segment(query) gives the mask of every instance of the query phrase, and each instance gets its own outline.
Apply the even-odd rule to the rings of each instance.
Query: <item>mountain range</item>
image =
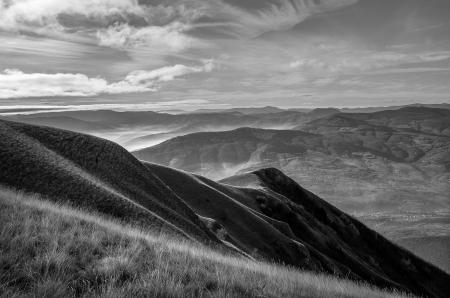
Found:
[[[385,236],[445,270],[450,271],[449,244],[450,239],[449,174],[449,110],[445,104],[427,106],[418,104],[409,106],[344,110],[333,108],[296,111],[270,107],[211,111],[207,110],[176,114],[149,112],[82,111],[37,113],[2,116],[3,119],[62,128],[99,136],[119,143],[140,159],[196,173],[214,180],[219,180],[269,167],[278,168],[294,180],[332,204],[354,216]]]
[[[7,120],[17,121],[39,125],[44,125],[86,133],[92,134],[115,141],[129,150],[137,150],[152,146],[175,137],[197,132],[212,131],[221,131],[247,127],[271,129],[295,129],[310,121],[338,113],[365,113],[381,111],[393,111],[404,108],[405,106],[362,108],[347,108],[343,109],[331,108],[306,109],[300,108],[283,109],[270,106],[259,108],[205,109],[191,112],[181,111],[168,112],[132,111],[121,112],[108,110],[66,111],[51,111],[21,110],[13,111],[12,115],[6,111],[0,116]],[[417,107],[422,108],[431,107],[443,109],[450,109],[450,105],[446,104],[426,105],[417,104],[406,107]]]
[[[302,187],[276,168],[266,168],[228,179],[226,183],[216,182],[203,177],[160,165],[140,161],[117,144],[100,138],[59,129],[0,120],[0,184],[4,187],[38,195],[51,201],[89,210],[149,229],[200,243],[247,258],[277,262],[318,273],[326,273],[361,281],[374,285],[434,297],[444,297],[449,290],[450,278],[447,274],[387,240],[382,236]],[[302,133],[314,140],[315,135]]]
[[[193,172],[216,179],[221,179],[250,170],[269,166],[279,168],[293,176],[295,180],[324,195],[343,207],[348,203],[352,208],[361,207],[369,207],[381,210],[394,207],[408,209],[400,199],[394,200],[389,192],[395,189],[398,193],[416,193],[415,197],[408,197],[409,204],[421,204],[422,211],[449,207],[447,199],[450,162],[450,111],[441,109],[407,108],[401,110],[362,114],[335,114],[307,122],[291,130],[274,130],[250,128],[241,128],[229,131],[196,133],[174,138],[161,144],[132,153],[141,159]],[[355,201],[348,202],[348,197],[353,197]]]

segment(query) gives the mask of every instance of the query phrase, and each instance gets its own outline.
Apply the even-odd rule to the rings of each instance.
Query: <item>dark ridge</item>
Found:
[[[391,242],[355,219],[347,215],[299,185],[276,168],[269,168],[253,172],[260,180],[262,185],[277,193],[282,195],[309,213],[316,221],[333,231],[325,234],[330,238],[325,247],[311,239],[302,238],[302,240],[314,247],[326,255],[343,262],[349,266],[351,270],[366,279],[381,286],[387,286],[385,276],[399,285],[409,285],[414,288],[413,292],[417,294],[434,296],[439,297],[450,291],[450,276],[443,271],[429,264]],[[442,289],[430,291],[426,290],[434,287]],[[432,271],[436,274],[432,279]]]
[[[0,154],[1,158],[0,169],[0,184],[25,191],[39,194],[54,201],[69,202],[78,207],[88,208],[131,222],[135,222],[153,229],[165,229],[201,240],[215,240],[214,236],[210,234],[195,214],[187,205],[171,192],[169,188],[150,172],[136,159],[124,149],[113,142],[87,135],[51,128],[34,126],[5,121],[0,121]]]

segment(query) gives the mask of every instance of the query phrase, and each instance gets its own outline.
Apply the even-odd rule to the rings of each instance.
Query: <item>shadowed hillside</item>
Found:
[[[11,122],[0,121],[0,154],[1,158],[0,169],[1,176],[0,183],[27,192],[37,193],[57,201],[68,202],[77,206],[87,208],[122,219],[128,222],[134,222],[157,229],[165,229],[178,234],[188,235],[204,241],[214,241],[215,237],[210,233],[191,209],[144,166],[121,147],[109,141],[91,136],[50,128],[27,125]]]
[[[409,296],[379,290],[370,286],[328,276],[303,272],[290,268],[227,255],[190,242],[169,238],[163,234],[156,234],[151,230],[143,230],[105,218],[99,214],[75,209],[41,200],[38,196],[30,196],[0,189],[0,297],[193,297],[316,297],[321,298],[350,297],[405,298]]]
[[[264,169],[239,178],[246,182],[251,181],[252,188],[235,187],[214,182],[205,178],[161,166],[140,162],[118,145],[95,137],[55,129],[0,121],[0,183],[4,186],[36,194],[58,203],[68,203],[76,207],[89,209],[127,223],[135,224],[158,233],[167,232],[175,236],[199,241],[225,251],[290,265],[318,273],[326,273],[361,281],[385,288],[392,288],[417,294],[440,297],[449,290],[448,286],[450,279],[448,275],[388,241],[381,236],[301,187],[277,169]],[[314,138],[314,134],[301,133]]]

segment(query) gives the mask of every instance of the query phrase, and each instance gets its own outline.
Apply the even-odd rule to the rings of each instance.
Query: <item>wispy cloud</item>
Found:
[[[34,36],[16,36],[9,34],[8,35],[0,36],[0,55],[28,55],[50,57],[59,57],[69,59],[79,58],[83,52],[87,51],[87,46],[72,42],[45,38],[41,38]]]
[[[156,5],[149,1],[125,0],[85,0],[71,1],[49,0],[0,0],[0,29],[11,31],[24,30],[44,32],[61,32],[71,35],[77,34],[98,37],[102,45],[118,47],[132,46],[145,40],[157,45],[166,42],[168,47],[177,50],[184,47],[184,43],[192,45],[192,41],[185,33],[187,29],[191,30],[198,27],[209,27],[213,30],[220,30],[239,37],[254,37],[269,31],[285,30],[290,28],[312,15],[339,8],[356,3],[359,0],[323,0],[319,1],[299,0],[273,0],[244,2],[238,1],[214,0],[210,1],[198,0],[180,1],[161,0]],[[203,22],[206,18],[210,22]],[[48,31],[41,31],[44,27]]]
[[[179,77],[194,73],[207,72],[211,72],[214,66],[213,61],[207,59],[202,66],[188,66],[179,64],[149,71],[142,70],[130,72],[122,81],[111,83],[102,78],[92,78],[80,73],[56,73],[52,74],[42,73],[25,73],[19,70],[8,69],[0,74],[0,99],[35,97],[48,97],[61,96],[80,97],[93,96],[101,94],[115,94],[157,91],[161,83],[171,81]]]
[[[144,111],[165,110],[175,108],[183,108],[189,110],[207,106],[214,107],[221,107],[225,105],[210,102],[209,100],[201,99],[187,99],[185,100],[158,101],[150,103],[143,103],[129,104],[125,103],[115,104],[94,103],[90,104],[74,105],[69,104],[59,105],[50,105],[46,104],[32,105],[27,105],[25,109],[23,105],[0,105],[0,115],[7,116],[20,114],[27,115],[45,112],[60,112],[69,111],[92,110],[103,110],[128,111]]]
[[[179,23],[175,23],[165,26],[151,26],[139,28],[133,27],[125,23],[118,23],[107,28],[98,30],[96,36],[99,41],[99,45],[104,46],[122,49],[141,47],[149,47],[155,50],[168,50],[176,52],[192,47],[201,45],[205,43],[183,33],[188,30],[189,26]]]
[[[358,2],[358,0],[323,0],[319,1],[299,0],[268,0],[266,1],[253,1],[249,2],[241,1],[211,1],[216,5],[209,8],[209,11],[216,19],[224,21],[228,26],[228,31],[239,37],[255,37],[267,32],[283,30],[289,29],[308,18],[317,14],[335,10]]]
[[[341,53],[337,52],[324,55],[320,58],[308,57],[292,61],[289,65],[290,68],[310,74],[334,74],[350,72],[361,72],[393,67],[405,64],[433,62],[450,59],[450,51],[426,52],[409,53],[407,52],[379,51],[355,50],[348,50]]]

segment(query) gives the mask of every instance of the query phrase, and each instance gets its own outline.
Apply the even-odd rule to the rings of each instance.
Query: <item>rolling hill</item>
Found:
[[[330,274],[368,283],[379,287],[395,289],[435,297],[444,297],[448,291],[450,278],[447,274],[387,240],[380,235],[300,186],[281,172],[273,168],[262,169],[234,179],[244,181],[248,187],[237,187],[217,182],[185,172],[137,160],[123,148],[111,142],[99,138],[67,131],[0,120],[0,184],[5,187],[37,195],[52,202],[89,210],[123,223],[135,225],[157,234],[168,234],[185,241],[193,241],[242,258],[250,258],[281,263],[312,272]],[[315,135],[304,133],[314,139]]]

